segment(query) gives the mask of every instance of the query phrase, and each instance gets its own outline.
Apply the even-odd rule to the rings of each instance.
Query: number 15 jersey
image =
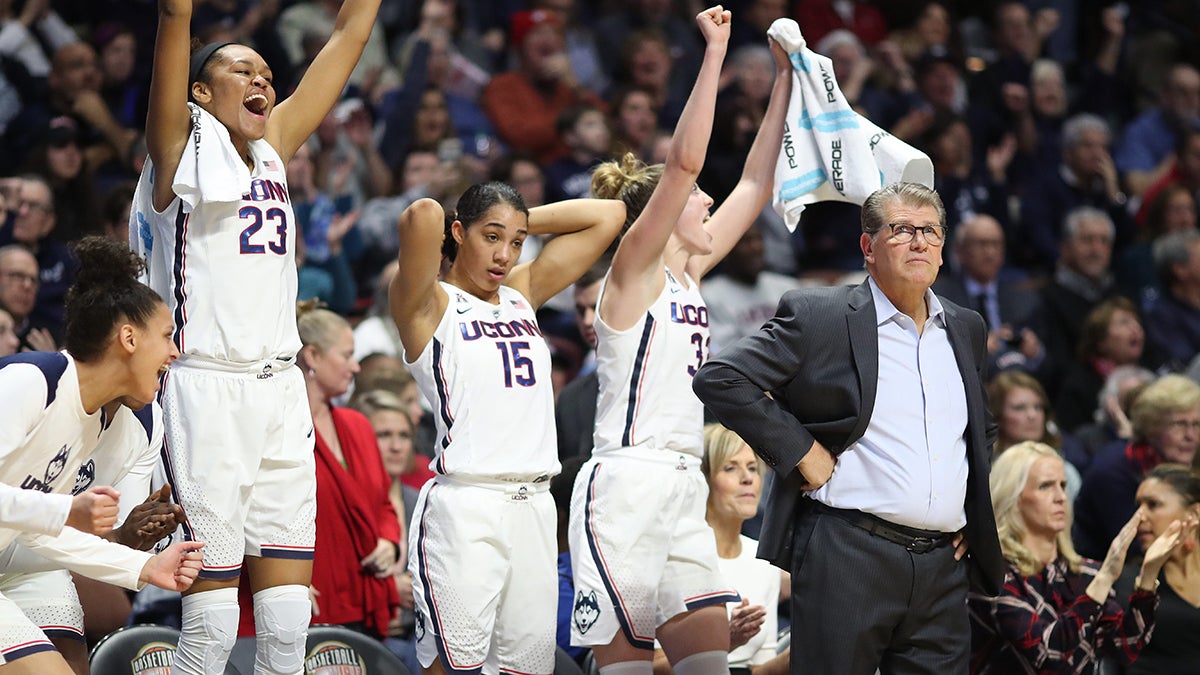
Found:
[[[708,311],[695,281],[685,276],[686,286],[665,269],[665,285],[641,321],[626,330],[618,331],[606,324],[598,310],[594,325],[598,341],[596,356],[599,387],[593,456],[631,447],[687,454],[698,457],[703,455],[703,406],[692,390],[692,378],[708,357],[709,335]]]
[[[547,479],[559,472],[553,404],[550,351],[536,320],[535,311],[521,293],[507,286],[499,287],[499,304],[488,303],[444,281],[440,284],[450,298],[444,314],[427,346],[410,365],[415,381],[430,404],[436,423],[435,461],[431,465],[437,474],[469,480],[473,477],[488,480],[534,481]]]

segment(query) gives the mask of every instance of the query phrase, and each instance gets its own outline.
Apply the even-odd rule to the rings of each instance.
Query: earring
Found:
[[[309,367],[306,372],[307,376],[310,377],[314,377],[315,375],[315,370],[311,367]]]

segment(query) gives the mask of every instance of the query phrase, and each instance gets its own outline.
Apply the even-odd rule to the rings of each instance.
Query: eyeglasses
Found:
[[[27,208],[32,210],[36,209],[41,211],[44,213],[49,213],[53,211],[53,207],[47,203],[24,200],[17,202],[17,211]]]
[[[18,271],[0,271],[0,276],[8,280],[13,280],[20,282],[28,283],[32,285],[36,285],[40,282],[38,275],[28,274]]]
[[[918,231],[922,233],[926,242],[932,246],[940,246],[944,243],[947,232],[947,227],[942,225],[927,225],[919,227],[907,224],[888,223],[891,232],[890,239],[899,244],[906,244],[912,242]]]

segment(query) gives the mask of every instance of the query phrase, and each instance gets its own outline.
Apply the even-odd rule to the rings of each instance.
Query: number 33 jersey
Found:
[[[596,356],[599,387],[593,457],[627,447],[700,456],[703,452],[703,406],[692,390],[692,378],[709,356],[709,333],[708,311],[696,282],[686,277],[686,285],[666,270],[666,281],[662,290],[642,319],[626,330],[616,330],[606,324],[598,309],[594,325],[598,341]]]
[[[433,470],[441,475],[465,479],[528,481],[546,480],[558,472],[550,351],[537,322],[534,309],[520,292],[506,286],[499,287],[499,304],[488,303],[450,284],[440,282],[450,300],[432,338],[410,367],[415,380],[432,408],[437,430]]]
[[[161,295],[174,316],[176,344],[182,354],[238,363],[249,363],[293,356],[301,346],[296,326],[297,274],[294,251],[297,227],[289,196],[284,163],[269,143],[260,139],[249,144],[253,165],[248,182],[233,185],[210,178],[214,172],[203,173],[194,192],[201,196],[194,207],[177,195],[161,214],[153,210],[153,183],[166,177],[157,176],[149,159],[140,177],[130,219],[130,244],[148,263],[148,285]],[[184,153],[222,153],[210,146],[230,143],[211,127],[197,125]],[[223,188],[241,199],[220,202],[211,198]],[[229,172],[247,176],[246,166],[230,167]]]

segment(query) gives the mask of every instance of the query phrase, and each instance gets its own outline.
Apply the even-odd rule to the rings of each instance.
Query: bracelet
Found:
[[[1155,579],[1153,588],[1145,588],[1143,584],[1143,578],[1140,573],[1135,580],[1135,591],[1142,591],[1155,593],[1157,594],[1159,588],[1160,582],[1156,577]]]

